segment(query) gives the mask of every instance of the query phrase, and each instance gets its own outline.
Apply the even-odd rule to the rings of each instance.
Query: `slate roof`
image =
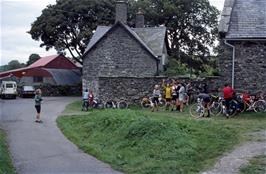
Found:
[[[45,70],[49,72],[53,77],[57,85],[76,85],[80,83],[81,81],[81,74],[79,70],[71,69],[59,69],[43,68]]]
[[[219,27],[219,32],[225,34],[225,39],[266,39],[266,0],[225,0],[225,3],[220,22]]]
[[[117,22],[119,23],[126,28],[128,32],[129,32],[146,48],[154,57],[161,56],[163,53],[163,49],[166,33],[166,27],[142,28],[131,28],[128,26],[123,24],[123,23]],[[116,24],[113,26],[98,26],[87,47],[84,54],[85,55],[103,36],[113,28]]]

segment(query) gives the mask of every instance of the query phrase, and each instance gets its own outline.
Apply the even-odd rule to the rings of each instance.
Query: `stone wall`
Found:
[[[128,103],[132,103],[139,104],[141,100],[144,96],[151,96],[155,84],[161,85],[162,84],[162,80],[166,78],[167,77],[141,77],[143,78],[137,77],[99,77],[98,86],[99,87],[98,92],[100,92],[95,95],[105,101],[108,100],[113,99],[115,100],[124,99],[128,101]],[[219,90],[220,84],[219,77],[210,77],[202,79],[198,79],[190,80],[189,78],[175,77],[171,77],[172,79],[176,79],[180,81],[181,82],[185,82],[191,81],[193,86],[198,86],[199,84],[206,83],[208,86],[208,91],[212,93],[217,93],[220,89]]]
[[[40,85],[36,85],[34,86],[36,90],[37,89],[40,88],[42,91],[42,95],[45,96],[81,96],[82,90],[82,89],[81,85],[74,86],[70,86],[66,85],[58,86],[46,84],[42,84]]]
[[[83,73],[85,78],[91,77],[110,76],[140,76],[138,77],[152,76],[156,75],[157,71],[157,63],[154,57],[139,44],[126,30],[119,25],[116,26],[106,37],[97,44],[97,47],[94,48],[85,56],[83,64]]]
[[[244,41],[242,42],[237,42],[231,43],[236,46],[235,69],[235,89],[238,91],[248,90],[252,92],[265,91],[266,87],[266,42],[250,42]],[[224,55],[220,58],[219,63],[220,69],[220,73],[222,77],[221,81],[231,84],[232,70],[232,48],[227,46],[223,45],[224,49],[222,55]]]
[[[90,51],[85,57],[83,61],[83,88],[91,88],[97,90],[94,86],[97,85],[97,78],[101,76],[115,77],[119,76],[140,77],[151,76],[155,76],[157,72],[157,62],[153,56],[146,50],[121,26],[117,24],[117,27],[113,28],[111,32],[97,44],[97,46]]]

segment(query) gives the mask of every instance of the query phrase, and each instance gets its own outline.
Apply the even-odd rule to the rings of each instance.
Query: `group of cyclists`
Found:
[[[197,86],[192,86],[191,82],[185,83],[177,80],[171,79],[164,79],[161,86],[157,84],[155,85],[152,93],[152,97],[149,100],[152,113],[159,110],[159,104],[165,106],[165,110],[178,111],[183,112],[186,105],[189,105],[190,101],[197,99],[200,99],[202,105],[207,114],[206,117],[210,117],[211,113],[210,110],[213,106],[214,96],[208,93],[207,84],[203,83]],[[223,100],[224,111],[224,115],[228,118],[230,115],[231,100],[237,101],[236,92],[232,87],[227,84],[226,83],[221,91]],[[82,108],[92,108],[95,104],[93,91],[86,89],[83,93],[83,104]],[[241,98],[242,102],[246,103],[250,103],[251,98],[247,91],[241,94]],[[266,102],[263,101],[265,108],[266,110]],[[196,91],[196,96],[195,94]]]
[[[167,110],[171,109],[171,111],[176,110],[183,112],[186,104],[187,106],[189,102],[191,97],[192,91],[194,91],[193,87],[189,81],[186,85],[183,81],[181,84],[178,80],[168,79],[167,80],[163,80],[162,85],[162,90],[163,88],[162,92],[159,85],[155,85],[152,96],[152,106],[151,110],[154,111],[158,111],[159,106],[158,106],[160,98],[164,98],[166,103],[165,105],[165,109]],[[235,90],[228,84],[225,84],[221,91],[223,100],[224,102],[224,112],[223,112],[226,117],[229,118],[230,114],[229,110],[231,106],[232,100],[237,101],[236,97],[237,98]],[[210,110],[212,106],[214,96],[208,93],[207,88],[207,84],[204,83],[204,84],[200,86],[196,96],[195,98],[200,99],[205,109],[207,114],[206,117],[210,117],[211,113]],[[247,91],[241,94],[242,99],[241,97],[242,102],[246,103],[250,103],[250,96]]]
[[[176,110],[182,112],[184,111],[184,107],[187,103],[188,104],[190,94],[189,91],[191,87],[191,83],[189,82],[188,84],[182,83],[181,84],[178,80],[170,79],[166,79],[168,80],[163,80],[162,84],[163,92],[161,92],[160,87],[159,85],[155,85],[152,96],[152,101],[153,105],[152,107],[152,111],[159,110],[159,100],[162,96],[163,93],[163,98],[165,99],[166,105],[165,103],[166,110],[172,109],[170,110],[172,111]]]

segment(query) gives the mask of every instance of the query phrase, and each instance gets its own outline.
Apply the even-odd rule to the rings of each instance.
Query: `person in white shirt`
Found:
[[[181,86],[179,90],[179,97],[178,101],[179,99],[180,108],[180,112],[183,112],[184,107],[185,95],[186,92],[185,87],[183,83],[181,83]]]

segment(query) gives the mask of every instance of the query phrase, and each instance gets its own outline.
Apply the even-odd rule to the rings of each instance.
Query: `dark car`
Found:
[[[32,98],[35,94],[35,90],[33,86],[24,86],[21,88],[20,95],[19,93],[20,97],[25,98],[23,97],[28,97]]]

